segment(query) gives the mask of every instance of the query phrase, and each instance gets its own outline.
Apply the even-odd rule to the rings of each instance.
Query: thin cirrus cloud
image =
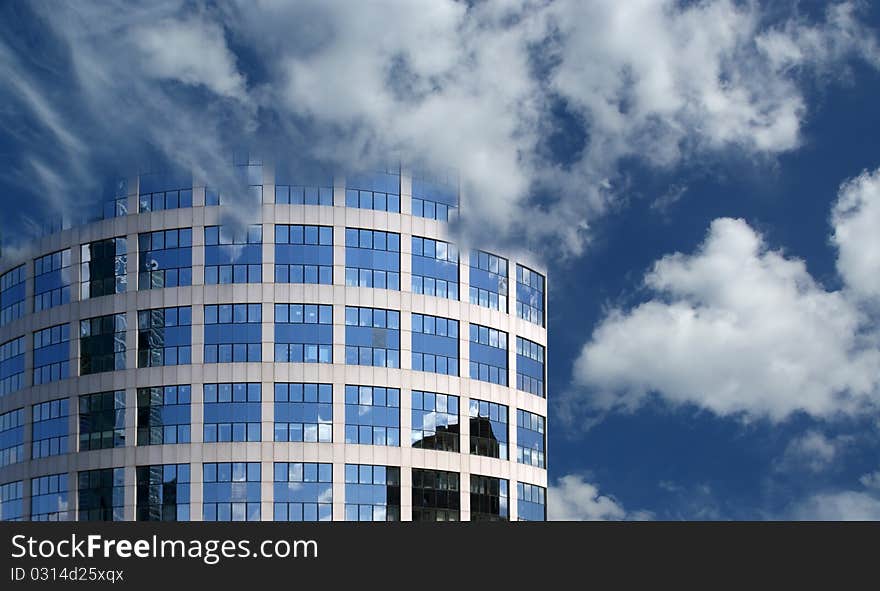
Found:
[[[655,397],[672,406],[690,405],[724,417],[780,422],[799,412],[820,420],[861,416],[876,411],[880,398],[880,337],[873,313],[880,262],[876,254],[876,229],[880,221],[880,185],[877,172],[867,172],[843,184],[832,212],[833,240],[839,251],[838,268],[845,286],[832,292],[813,280],[803,262],[767,246],[765,239],[741,219],[715,219],[697,253],[667,255],[656,262],[643,281],[651,299],[629,309],[612,309],[598,325],[575,363],[574,378],[579,387],[570,396],[569,404],[598,413],[635,410]]]
[[[232,194],[237,190],[228,165],[230,151],[243,145],[271,154],[288,154],[310,166],[348,170],[371,166],[400,154],[420,166],[459,170],[468,206],[464,228],[509,238],[521,236],[572,255],[582,252],[603,212],[621,199],[627,182],[620,161],[632,157],[654,167],[670,167],[713,151],[729,149],[770,157],[799,147],[802,124],[809,111],[803,88],[808,79],[835,79],[853,58],[879,64],[876,40],[859,19],[859,3],[835,2],[818,18],[801,17],[794,3],[771,14],[762,4],[715,0],[704,2],[525,0],[503,3],[413,2],[240,2],[222,5],[166,0],[136,7],[112,1],[6,7],[0,34],[0,68],[11,82],[0,93],[8,107],[0,116],[5,127],[29,122],[7,148],[17,160],[1,181],[14,192],[30,195],[34,208],[75,210],[95,195],[96,179],[154,157],[177,162]],[[554,138],[563,131],[575,138],[572,148],[560,154]],[[41,31],[39,44],[27,35],[28,29]]]

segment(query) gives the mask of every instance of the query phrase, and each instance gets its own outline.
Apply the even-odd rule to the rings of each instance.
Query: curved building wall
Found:
[[[541,263],[521,254],[494,253],[508,261],[508,289],[495,310],[478,304],[492,295],[472,288],[471,254],[463,249],[458,256],[458,299],[413,293],[413,236],[448,241],[447,223],[413,215],[412,176],[400,174],[399,213],[357,208],[343,178],[334,179],[332,206],[277,204],[273,169],[261,166],[263,204],[254,204],[251,222],[262,227],[262,240],[223,246],[248,268],[218,269],[217,249],[205,244],[206,228],[221,224],[221,207],[206,205],[206,187],[193,187],[188,207],[137,213],[144,196],[144,177],[131,179],[116,205],[119,216],[67,229],[42,239],[27,261],[1,261],[3,278],[0,374],[0,519],[334,519],[399,519],[543,518],[546,486],[546,282],[529,296],[528,271],[545,274]],[[276,283],[276,225],[332,226],[332,271],[332,284]],[[399,235],[399,290],[351,285],[362,280],[345,266],[394,259],[393,254],[353,254],[351,229],[376,230]],[[140,234],[191,228],[191,286],[157,288],[162,283],[189,283],[185,253],[181,271],[157,280],[138,268],[147,250],[180,248],[181,233],[148,242]],[[287,383],[325,384],[320,407],[294,408],[276,403],[276,389],[284,396]],[[294,317],[300,309],[276,309],[276,304],[321,304],[324,323],[276,329],[276,312]],[[458,428],[430,430],[452,407],[451,399],[417,394],[419,431],[427,438],[414,446],[413,391],[458,396]],[[414,321],[433,335],[417,335],[418,350],[458,347],[457,356],[440,360],[412,352]],[[530,363],[517,353],[518,336],[532,355],[540,345],[543,364]],[[471,378],[471,350],[490,360],[472,371],[496,383]],[[276,331],[282,340],[324,345],[301,353],[298,345],[277,347]],[[230,328],[216,325],[232,304],[240,304]],[[458,440],[458,452],[431,450],[439,440]],[[354,308],[392,311],[372,318],[357,317]],[[392,391],[355,389],[351,386],[399,389],[399,415]],[[506,459],[477,454],[505,455],[502,416],[507,410]],[[220,275],[257,282],[217,284]],[[531,420],[530,445],[517,424]],[[423,316],[448,319],[428,330]],[[472,332],[478,340],[490,337],[489,349],[471,344]],[[297,362],[319,350],[321,363]],[[499,331],[506,334],[506,351],[496,348]],[[152,344],[163,353],[138,353]],[[361,361],[400,367],[355,365]],[[391,329],[396,311],[400,329]]]

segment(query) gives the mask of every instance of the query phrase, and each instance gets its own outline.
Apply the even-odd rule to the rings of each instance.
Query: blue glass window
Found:
[[[152,367],[191,364],[192,315],[190,306],[182,306],[138,311],[138,367]]]
[[[400,234],[375,230],[346,228],[346,263],[345,280],[347,286],[355,286],[394,290],[400,290]]]
[[[508,521],[509,515],[508,480],[498,478],[472,474],[470,486],[471,521]]]
[[[396,447],[400,445],[400,389],[365,386],[345,385],[345,442],[354,444],[392,446]]]
[[[471,399],[469,403],[470,431],[470,454],[504,459],[508,459],[508,406],[479,400]]]
[[[539,396],[544,397],[545,393],[544,383],[545,367],[544,362],[545,348],[537,343],[517,336],[517,359],[516,363],[517,381],[517,389]]]
[[[508,382],[508,357],[507,344],[508,336],[506,332],[475,324],[470,324],[470,378],[506,386]]]
[[[412,236],[412,289],[413,293],[435,296],[455,300],[459,300],[459,255],[458,248],[454,245],[443,241]]]
[[[400,367],[399,356],[400,346],[399,311],[371,308],[346,306],[345,313],[346,335],[345,339],[346,364],[396,368]]]
[[[80,374],[84,375],[125,369],[126,363],[126,336],[127,322],[125,313],[120,313],[80,320]]]
[[[275,361],[294,363],[332,363],[333,330],[332,321],[332,305],[306,304],[275,304]]]
[[[140,466],[136,467],[136,521],[190,521],[190,464],[163,464],[157,465]]]
[[[521,521],[546,521],[546,489],[539,486],[521,482],[517,482],[517,488],[518,510],[518,519]]]
[[[257,224],[238,229],[227,226],[205,226],[205,284],[258,283],[262,282],[262,226]]]
[[[138,235],[139,246],[138,289],[143,290],[167,288],[192,285],[192,228],[182,228],[142,233]]]
[[[288,171],[279,168],[276,169],[275,204],[308,205],[333,206],[333,181],[332,176],[312,181],[307,181]]]
[[[204,336],[205,340],[204,363],[253,362],[261,362],[262,304],[221,304],[219,305],[206,305],[204,309],[205,319]]]
[[[24,358],[25,342],[24,337],[18,337],[0,345],[0,396],[4,396],[22,388],[24,384]]]
[[[33,333],[33,339],[34,355],[33,384],[37,385],[65,379],[69,377],[70,353],[70,324],[63,324],[46,328]]]
[[[142,173],[139,177],[139,212],[159,211],[163,210],[192,207],[192,191],[193,183],[191,174],[183,171],[159,171],[161,172]]]
[[[78,521],[124,521],[124,468],[108,468],[78,472]]]
[[[24,518],[23,511],[23,481],[14,481],[0,485],[0,521],[20,521]]]
[[[412,390],[412,415],[411,438],[412,446],[416,448],[429,449],[444,451],[459,452],[460,448],[459,396]]]
[[[125,447],[125,390],[118,390],[84,395],[79,396],[79,451],[120,447]]]
[[[332,463],[275,462],[274,467],[274,521],[332,521]]]
[[[333,228],[328,226],[298,225],[284,225],[280,224],[275,226],[275,283],[302,283],[331,285],[333,281]]]
[[[275,393],[274,416],[274,440],[288,442],[332,442],[332,384],[302,383],[276,383],[274,387]]]
[[[516,304],[518,317],[544,327],[544,314],[545,280],[544,276],[523,266],[517,264],[517,275]]]
[[[69,399],[63,398],[32,405],[32,458],[35,459],[68,453],[69,425]]]
[[[400,521],[401,487],[399,467],[378,465],[356,464],[345,464],[345,521]]]
[[[4,326],[24,315],[25,285],[26,265],[21,265],[3,274],[0,277],[0,326]]]
[[[24,409],[17,409],[1,414],[0,415],[0,467],[23,461],[25,459],[24,452]]]
[[[248,157],[234,163],[233,173],[235,176],[235,182],[240,188],[248,202],[253,205],[258,205],[263,202],[263,164],[257,159],[252,159]],[[206,187],[206,197],[205,195],[206,206],[212,206],[221,205],[223,201],[223,197],[216,188]]]
[[[191,385],[174,385],[139,388],[137,394],[137,445],[153,445],[187,443],[191,442]]]
[[[412,369],[417,370],[455,376],[459,376],[459,325],[457,320],[427,315],[412,313]]]
[[[470,278],[469,299],[470,303],[504,312],[508,312],[508,260],[483,251],[475,250],[470,252]]]
[[[517,462],[542,468],[545,468],[545,418],[541,416],[518,408],[517,413]]]
[[[346,178],[346,207],[378,210],[396,213],[400,213],[400,173],[397,171],[371,172],[352,175]]]
[[[69,248],[39,257],[34,260],[34,312],[69,303],[70,297],[71,274],[70,270],[71,262],[71,252]]]
[[[412,211],[414,216],[422,217],[442,221],[448,221],[450,213],[458,206],[458,181],[451,175],[435,175],[415,172],[412,179]]]
[[[31,479],[31,502],[30,521],[68,521],[70,517],[68,495],[68,476],[65,472]]]
[[[203,463],[203,521],[259,521],[261,516],[260,506],[261,494],[261,467],[259,462],[228,462],[224,463]]]
[[[127,285],[127,239],[123,237],[115,237],[81,245],[80,283],[81,287],[80,299],[83,300],[125,292]]]
[[[204,442],[240,442],[261,440],[261,383],[220,383],[203,385],[204,404]]]

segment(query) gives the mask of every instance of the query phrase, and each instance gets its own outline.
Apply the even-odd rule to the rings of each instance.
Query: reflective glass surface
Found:
[[[354,444],[392,446],[396,447],[400,445],[400,389],[366,386],[345,385],[345,442]]]

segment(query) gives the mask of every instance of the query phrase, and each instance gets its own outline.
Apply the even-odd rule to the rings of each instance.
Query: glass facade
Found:
[[[470,275],[469,300],[471,304],[477,305],[504,312],[508,312],[508,261],[490,253],[474,249],[470,254]]]
[[[295,225],[276,224],[275,229],[275,283],[333,284],[333,226]]]
[[[138,367],[154,367],[191,364],[192,320],[191,306],[182,306],[138,311]]]
[[[400,468],[392,466],[357,464],[345,464],[345,521],[399,521],[401,500],[400,479]]]
[[[259,362],[262,358],[262,304],[220,304],[204,306],[204,363]]]
[[[411,431],[412,447],[442,451],[459,452],[460,444],[459,396],[412,390],[412,416]]]
[[[332,521],[332,463],[295,462],[274,462],[274,521],[305,521]]]
[[[78,521],[124,521],[124,468],[107,468],[78,472]]]
[[[22,520],[24,516],[23,499],[23,482],[21,480],[0,484],[0,521],[18,521]]]
[[[24,448],[24,409],[17,409],[1,414],[0,415],[0,467],[23,461],[25,459]]]
[[[412,313],[412,369],[454,376],[459,376],[459,324],[457,320],[421,314]]]
[[[456,246],[444,241],[414,236],[412,236],[412,293],[441,297],[454,300],[459,300],[459,252]]]
[[[261,514],[261,467],[259,462],[217,462],[219,463],[203,463],[203,521],[259,521]]]
[[[42,256],[34,260],[34,313],[70,302],[71,270],[71,252],[69,248]]]
[[[35,459],[68,453],[69,449],[69,408],[70,404],[68,398],[63,398],[32,405],[32,452],[31,457]]]
[[[136,471],[136,520],[141,521],[190,521],[190,464],[166,464],[160,465],[137,466]]]
[[[412,521],[460,521],[460,475],[456,472],[412,468]]]
[[[70,517],[69,513],[68,488],[68,474],[60,473],[31,479],[31,498],[30,521],[68,521]]]
[[[451,212],[458,207],[458,180],[450,175],[442,175],[423,173],[416,173],[412,179],[412,212],[414,216],[427,218],[447,222]]]
[[[333,187],[334,183],[332,177],[307,181],[297,175],[282,169],[276,170],[275,204],[333,206]]]
[[[33,333],[33,384],[37,385],[67,379],[70,371],[70,324],[63,324],[46,328]]]
[[[395,171],[389,169],[381,172],[370,172],[346,176],[346,207],[377,210],[395,213],[400,213],[400,177],[399,170]]]
[[[346,258],[345,281],[347,286],[365,287],[394,290],[400,290],[400,234],[378,230],[346,228],[345,233]]]
[[[275,304],[275,361],[294,363],[332,363],[333,333],[332,305],[314,304]]]
[[[396,368],[400,368],[400,312],[393,310],[345,306],[345,344],[346,364]]]
[[[521,337],[517,337],[516,345],[517,349],[516,369],[517,379],[517,389],[523,391],[543,397],[545,396],[544,376],[545,372],[544,358],[545,354],[545,348],[537,343]]]
[[[546,489],[537,485],[521,482],[517,482],[518,518],[521,521],[546,521]]]
[[[24,337],[18,337],[0,345],[0,397],[4,396],[20,389],[24,386],[24,365],[25,343]]]
[[[92,242],[81,246],[80,283],[80,296],[82,300],[125,292],[127,287],[127,239],[123,237],[116,237]]]
[[[139,174],[139,181],[138,202],[139,212],[147,212],[192,207],[193,203],[192,192],[192,175],[186,172],[178,171],[160,171]]]
[[[545,417],[517,408],[517,462],[534,466],[545,469]]]
[[[508,486],[508,480],[497,478],[472,474],[470,478],[470,489],[471,521],[507,521],[509,517]]]
[[[191,385],[175,385],[140,388],[137,391],[137,446],[183,443],[191,443]]]
[[[474,399],[470,399],[469,403],[470,453],[477,455],[504,459],[508,459],[508,406]]]
[[[206,226],[204,230],[205,236],[205,284],[260,283],[262,279],[262,225],[251,225],[243,228],[237,228],[230,226]]]
[[[142,233],[138,235],[139,248],[138,289],[144,290],[168,288],[192,285],[192,228],[181,228]]]
[[[84,395],[79,396],[79,451],[125,447],[125,390],[118,390]]]
[[[84,375],[125,369],[126,361],[126,336],[127,322],[125,313],[120,313],[80,320],[80,374]]]
[[[204,384],[204,426],[203,441],[208,442],[240,442],[261,440],[261,383],[219,383],[217,384]]]
[[[507,333],[488,327],[474,324],[470,324],[470,378],[504,386],[508,385],[508,368]]]
[[[0,327],[4,326],[19,318],[23,317],[24,314],[26,265],[23,264],[0,275]]]
[[[545,280],[544,276],[522,265],[517,265],[516,310],[518,317],[544,327],[544,286]]]
[[[302,383],[275,383],[274,388],[275,395],[274,414],[274,440],[282,442],[315,442],[328,443],[332,441],[332,384]]]
[[[345,390],[345,443],[396,447],[400,445],[400,389],[379,387],[346,385]]]

